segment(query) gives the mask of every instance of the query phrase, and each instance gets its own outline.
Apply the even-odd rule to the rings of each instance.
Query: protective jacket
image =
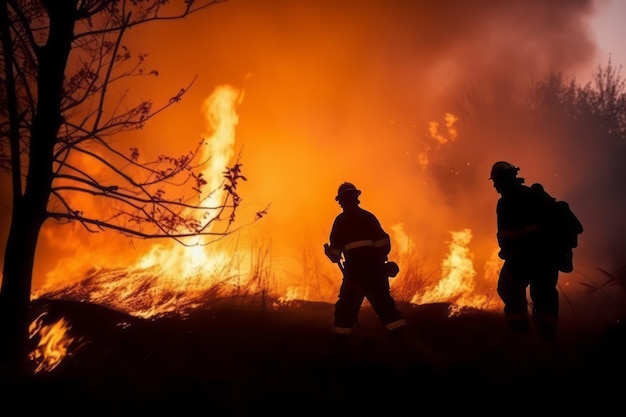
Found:
[[[555,260],[555,245],[548,221],[555,199],[545,192],[541,184],[534,184],[530,187],[520,184],[498,200],[497,207],[497,238],[500,249],[499,257],[515,264],[526,264],[548,263]]]
[[[358,206],[354,206],[346,209],[336,217],[330,235],[330,254],[338,257],[343,253],[345,260],[345,266],[347,270],[355,268],[378,265],[383,265],[390,251],[390,237],[383,229],[376,217],[371,213]]]

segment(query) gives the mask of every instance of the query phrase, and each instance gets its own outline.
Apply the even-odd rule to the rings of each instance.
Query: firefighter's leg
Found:
[[[418,362],[425,363],[432,365],[437,365],[442,363],[442,358],[409,327],[390,293],[387,277],[384,277],[384,281],[379,285],[377,289],[367,293],[367,298],[378,316],[385,325],[388,331],[391,346],[394,351],[389,359],[399,365],[403,366],[409,363],[414,363]]]
[[[348,347],[352,330],[357,318],[364,296],[353,287],[344,281],[341,286],[338,299],[335,304],[334,319],[331,329],[332,343],[333,350],[338,353],[343,353]]]
[[[396,338],[400,339],[405,337],[406,333],[406,323],[393,298],[390,293],[389,283],[386,276],[368,289],[367,298],[378,317],[384,323],[392,338]]]
[[[533,321],[541,334],[545,339],[550,340],[554,339],[556,332],[559,307],[559,295],[556,287],[558,279],[558,269],[550,267],[537,271],[533,279],[530,284],[530,294],[533,305]]]
[[[505,262],[500,273],[497,288],[497,292],[504,304],[504,312],[507,322],[512,330],[521,333],[527,332],[529,328],[528,309],[526,295],[526,289],[529,284],[525,280],[524,273],[513,268],[509,262]]]

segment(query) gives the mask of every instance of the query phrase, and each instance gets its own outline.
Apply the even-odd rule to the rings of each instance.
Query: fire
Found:
[[[391,235],[393,238],[393,242],[395,248],[396,246],[401,254],[409,254],[414,248],[414,243],[410,237],[406,232],[403,224],[396,224],[391,227]]]
[[[334,266],[326,260],[316,244],[312,244],[304,251],[301,277],[293,271],[297,265],[287,265],[288,260],[277,261],[268,247],[246,241],[239,233],[208,245],[199,238],[188,238],[184,242],[164,241],[149,246],[137,245],[138,252],[130,262],[121,253],[111,257],[109,244],[100,245],[105,253],[101,256],[90,253],[81,262],[92,262],[83,280],[73,285],[48,285],[39,292],[49,297],[69,299],[98,304],[139,317],[148,318],[169,314],[184,315],[216,298],[237,295],[264,294],[276,300],[272,305],[277,307],[299,300],[321,300],[330,302],[335,299],[341,278]],[[392,288],[412,303],[450,302],[459,307],[494,308],[493,302],[485,295],[478,295],[473,256],[468,247],[473,235],[470,229],[453,232],[448,254],[441,265],[441,278],[435,282],[427,279],[425,260],[421,256],[424,251],[416,250],[414,238],[401,222],[390,227],[393,243],[393,252],[390,259],[399,263],[401,271],[391,283]],[[243,92],[229,86],[218,87],[205,101],[203,107],[210,136],[201,156],[209,163],[202,174],[211,193],[197,196],[197,201],[203,205],[217,205],[221,198],[220,194],[223,169],[229,165],[235,153],[235,131],[239,121],[236,108],[243,98]],[[458,134],[455,127],[458,118],[449,112],[444,115],[445,133],[440,133],[438,122],[431,122],[429,129],[429,139],[438,147],[455,141]],[[497,265],[497,255],[485,265],[485,280],[493,281]],[[274,274],[277,267],[290,270],[277,279]],[[67,276],[69,271],[61,265],[54,274]],[[102,259],[105,265],[93,265],[93,258]]]
[[[309,299],[308,292],[307,290],[299,287],[292,287],[287,288],[286,294],[284,296],[280,296],[276,301],[275,306],[285,305],[298,300],[305,300]]]
[[[203,153],[203,160],[208,160],[207,166],[203,172],[203,176],[208,182],[209,190],[215,190],[219,188],[222,180],[220,173],[224,168],[229,165],[234,154],[235,134],[235,129],[239,121],[236,111],[236,107],[243,99],[243,93],[227,84],[216,89],[212,95],[206,99],[203,106],[209,129],[213,131]],[[208,196],[208,205],[219,203],[221,197],[218,192]]]
[[[484,276],[491,282],[496,282],[499,275],[499,272],[503,265],[503,261],[499,257],[499,248],[497,247],[493,249],[489,258],[485,263],[484,268]]]
[[[439,147],[448,143],[453,142],[457,139],[458,133],[455,124],[458,122],[459,118],[450,112],[444,114],[445,134],[440,131],[440,123],[436,121],[429,122],[428,127],[428,133],[427,138],[434,140],[436,147]],[[429,141],[422,144],[423,150],[418,154],[417,161],[422,167],[426,167],[429,163],[429,153],[433,148]]]
[[[488,296],[480,294],[474,294],[476,271],[473,264],[473,256],[468,247],[472,237],[471,229],[464,229],[459,231],[452,231],[448,254],[441,264],[442,277],[434,287],[429,288],[425,291],[414,295],[411,302],[418,304],[437,302],[451,302],[459,306],[481,308],[491,307]]]
[[[428,130],[430,137],[434,139],[440,144],[445,144],[450,141],[450,142],[454,141],[457,137],[457,132],[454,126],[457,121],[458,121],[458,117],[450,113],[446,113],[444,117],[445,125],[448,135],[447,137],[440,133],[439,128],[439,123],[435,121],[430,121]]]
[[[50,325],[45,325],[43,318],[46,313],[42,313],[30,326],[29,331],[31,340],[36,336],[39,336],[39,341],[37,346],[29,355],[30,360],[36,364],[35,373],[43,372],[49,372],[56,368],[68,354],[70,345],[77,339],[69,335],[70,326],[66,319],[62,318]]]
[[[239,243],[219,242],[208,245],[199,238],[184,239],[184,245],[174,241],[163,241],[148,247],[128,266],[93,267],[84,280],[70,290],[54,284],[44,288],[39,292],[85,301],[97,303],[141,317],[150,317],[175,311],[182,312],[198,303],[198,299],[206,298],[211,293],[235,292],[246,284],[245,278],[248,274],[249,262],[245,259],[249,255],[245,249],[235,247]],[[229,165],[234,155],[235,131],[238,121],[236,106],[241,102],[243,95],[239,90],[226,85],[218,88],[204,101],[203,108],[208,125],[208,130],[212,132],[202,151],[202,159],[208,162],[202,174],[211,193],[197,196],[198,202],[205,206],[218,206],[224,192],[221,186],[224,168]],[[89,254],[81,261],[93,263],[93,254]],[[122,254],[115,256],[102,256],[113,260]],[[67,274],[66,270],[54,273]]]

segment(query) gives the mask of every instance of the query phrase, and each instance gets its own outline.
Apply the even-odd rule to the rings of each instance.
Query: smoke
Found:
[[[568,189],[551,180],[550,161],[536,157],[536,150],[528,151],[517,141],[506,141],[507,131],[471,144],[460,127],[454,141],[431,143],[428,128],[433,120],[445,127],[450,95],[460,80],[497,85],[497,81],[525,79],[555,71],[586,76],[596,60],[596,46],[588,23],[595,11],[593,0],[530,0],[376,1],[347,1],[231,0],[184,20],[131,31],[130,47],[149,52],[149,63],[159,70],[158,89],[136,82],[132,93],[164,100],[197,74],[199,78],[182,102],[131,138],[168,149],[180,149],[182,140],[158,140],[165,137],[184,139],[194,144],[204,128],[200,105],[216,85],[229,84],[246,91],[238,110],[237,145],[242,148],[243,170],[249,181],[241,185],[242,208],[253,212],[270,204],[270,214],[251,229],[250,234],[270,241],[277,259],[274,268],[288,270],[301,253],[306,239],[321,253],[335,215],[340,211],[333,198],[340,182],[353,181],[362,191],[362,206],[376,213],[387,230],[400,224],[415,241],[418,255],[431,260],[433,269],[440,263],[450,231],[471,228],[474,232],[473,250],[487,258],[495,244],[495,204],[498,197],[487,178],[491,162],[502,159],[521,165],[530,182],[548,182],[546,189],[565,194]],[[558,173],[564,178],[577,169],[572,165]],[[41,267],[34,283],[43,283],[45,270]],[[456,176],[457,189],[444,180]],[[471,159],[458,149],[473,149]]]

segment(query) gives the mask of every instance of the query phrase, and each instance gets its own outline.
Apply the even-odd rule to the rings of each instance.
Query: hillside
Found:
[[[333,304],[297,301],[282,305],[256,304],[244,299],[231,298],[205,304],[185,317],[170,316],[147,320],[133,317],[92,304],[45,299],[33,302],[33,313],[45,311],[50,322],[64,316],[71,325],[70,334],[76,338],[68,355],[54,371],[36,374],[25,388],[4,388],[0,415],[44,415],[53,411],[62,415],[144,415],[167,416],[213,415],[354,415],[453,415],[473,413],[484,415],[541,415],[540,407],[548,407],[558,415],[589,410],[595,415],[614,415],[624,411],[626,333],[620,323],[582,332],[573,321],[562,321],[559,341],[547,344],[534,333],[524,337],[509,332],[500,314],[466,309],[452,315],[449,304],[401,305],[414,337],[404,345],[391,344],[369,306],[363,308],[348,359],[342,361],[331,353],[328,331],[333,311]]]

